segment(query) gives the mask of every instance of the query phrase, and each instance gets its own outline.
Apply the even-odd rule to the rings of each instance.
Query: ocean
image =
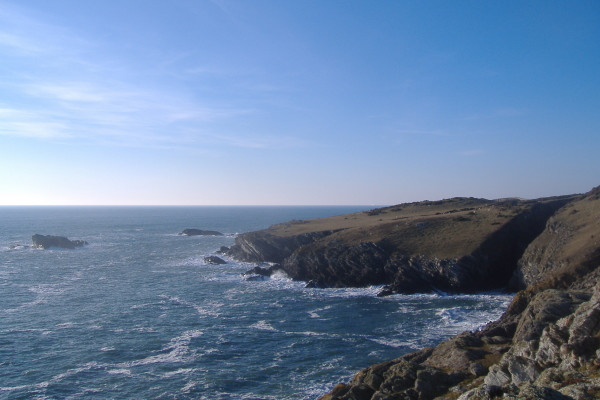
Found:
[[[436,343],[452,335],[477,328],[501,315],[513,296],[499,293],[468,295],[422,294],[375,297],[380,288],[314,289],[281,275],[262,281],[246,281],[242,274],[255,265],[225,258],[228,264],[210,265],[203,260],[221,247],[233,245],[236,234],[260,229],[293,219],[308,219],[365,210],[373,207],[0,207],[0,399],[213,399],[315,399],[363,368]],[[58,235],[87,241],[89,245],[74,250],[58,249],[41,250],[30,247],[33,233]],[[221,231],[225,236],[178,236],[185,227]]]

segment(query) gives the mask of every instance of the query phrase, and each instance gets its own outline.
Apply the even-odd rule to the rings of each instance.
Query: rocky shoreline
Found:
[[[294,279],[309,281],[316,286],[362,286],[376,284],[387,285],[382,295],[440,290],[451,292],[473,292],[497,288],[520,290],[502,317],[476,332],[465,332],[432,348],[427,348],[368,368],[356,374],[351,382],[338,385],[320,400],[475,399],[511,398],[516,399],[600,399],[600,225],[600,186],[585,194],[530,200],[510,199],[494,200],[458,198],[434,202],[409,203],[368,212],[308,221],[293,221],[239,236],[228,254],[240,260],[278,263],[272,270],[282,269]]]

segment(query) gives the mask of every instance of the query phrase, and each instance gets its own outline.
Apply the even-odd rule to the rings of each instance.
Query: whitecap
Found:
[[[63,373],[54,376],[48,380],[43,382],[35,383],[27,385],[23,385],[10,387],[0,387],[0,391],[11,391],[22,390],[26,389],[29,390],[42,389],[47,388],[50,384],[62,381],[64,379],[77,374],[97,368],[104,367],[104,365],[95,362],[91,362],[84,365],[80,367],[71,369]]]
[[[159,297],[164,298],[172,302],[190,307],[194,309],[199,315],[217,317],[222,315],[218,312],[214,309],[218,309],[224,305],[224,303],[213,301],[207,302],[207,306],[202,306],[189,301],[183,300],[176,296],[160,295]]]
[[[276,280],[288,281],[292,281],[292,279],[285,271],[281,270],[276,270],[270,277],[271,279]]]
[[[65,323],[60,323],[56,325],[57,328],[66,329],[71,328],[79,324],[72,322],[63,322]]]
[[[250,325],[250,328],[267,331],[273,331],[277,332],[279,331],[266,321],[264,320],[262,320],[254,324]]]
[[[179,368],[179,369],[161,374],[161,376],[167,378],[178,375],[185,374],[185,375],[190,374],[198,370],[195,368]]]
[[[138,360],[130,361],[117,364],[118,367],[124,368],[159,363],[169,363],[186,362],[194,359],[195,354],[188,348],[191,340],[204,334],[202,330],[190,330],[185,332],[181,335],[174,338],[164,347],[159,351],[168,352],[151,356]]]
[[[131,370],[122,368],[118,368],[120,369],[113,369],[107,370],[107,373],[110,374],[114,375],[116,374],[129,375],[127,376],[132,375],[132,374]]]
[[[186,393],[188,393],[199,383],[195,381],[191,381],[187,383],[186,384],[186,385],[181,388],[181,392]]]
[[[311,318],[319,318],[322,316],[318,313],[320,312],[328,310],[332,308],[332,306],[330,305],[325,307],[319,308],[312,310],[307,311],[307,312]]]
[[[369,338],[369,340],[382,345],[395,348],[410,346],[412,344],[406,341],[395,339],[391,339],[385,338],[387,339],[377,338]]]

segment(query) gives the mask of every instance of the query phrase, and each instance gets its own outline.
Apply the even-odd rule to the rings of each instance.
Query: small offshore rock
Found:
[[[223,236],[223,233],[217,231],[207,230],[196,229],[192,228],[187,228],[189,229],[185,229],[177,235],[194,236]]]
[[[221,246],[219,250],[215,252],[218,254],[222,254],[224,255],[226,254],[230,251],[229,247],[223,246]]]
[[[272,273],[272,270],[258,266],[255,267],[245,272],[244,275],[257,275],[269,277]]]
[[[267,279],[277,272],[282,271],[281,264],[273,264],[267,268],[260,266],[256,266],[242,274],[246,281],[262,281]],[[262,265],[268,265],[267,263]]]
[[[258,274],[244,274],[245,280],[248,281],[263,281],[268,279],[270,277]]]
[[[215,256],[208,256],[204,258],[204,261],[209,264],[213,264],[218,265],[223,264],[227,264],[227,262],[219,257]]]
[[[380,290],[377,294],[377,297],[386,297],[395,294],[395,293],[392,289],[387,286],[384,286],[381,291]]]
[[[60,236],[34,234],[32,237],[33,247],[44,249],[55,247],[69,249],[73,249],[77,247],[81,247],[88,244],[88,242],[81,240],[69,240],[68,238]]]
[[[306,283],[305,288],[322,288],[327,287],[324,285],[316,280],[310,280]]]

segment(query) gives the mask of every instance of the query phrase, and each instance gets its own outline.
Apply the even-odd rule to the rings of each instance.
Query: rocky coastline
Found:
[[[518,291],[511,304],[500,319],[475,332],[465,332],[438,345],[369,367],[357,373],[350,382],[340,384],[319,399],[324,400],[468,399],[472,400],[501,398],[522,399],[600,399],[600,186],[585,194],[529,200],[513,199],[490,200],[469,198],[457,198],[433,202],[408,203],[367,212],[307,221],[294,221],[238,236],[228,254],[240,260],[277,263],[271,270],[283,270],[293,278],[324,287],[386,285],[381,295],[442,290],[448,292],[472,292],[502,288]]]

